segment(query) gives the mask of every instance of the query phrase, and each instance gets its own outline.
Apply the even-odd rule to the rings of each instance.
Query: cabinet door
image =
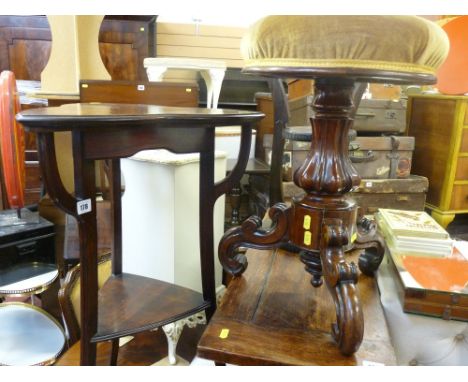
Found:
[[[112,80],[147,80],[146,70],[143,65],[144,57],[155,57],[155,34],[156,16],[106,16],[102,23],[99,35],[99,46],[101,57],[106,68],[111,76]]]

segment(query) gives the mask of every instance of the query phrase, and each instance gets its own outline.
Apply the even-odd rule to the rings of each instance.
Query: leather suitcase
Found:
[[[415,175],[411,175],[406,179],[362,179],[359,187],[347,195],[355,200],[359,207],[358,212],[359,216],[373,214],[380,208],[423,211],[425,206],[426,194],[429,186],[427,178]]]
[[[401,99],[397,100],[379,99],[362,99],[356,114],[353,127],[358,132],[394,133],[392,134],[404,133],[406,126],[406,100]],[[289,126],[296,126],[309,125],[309,121],[313,114],[311,106],[313,98],[314,97],[310,95],[288,101],[290,113]]]
[[[359,207],[358,212],[358,216],[373,214],[380,208],[398,209],[409,210],[423,211],[425,206],[426,194],[428,187],[428,178],[412,175],[406,179],[363,179],[357,189],[348,194],[348,197],[356,201]],[[251,211],[265,212],[269,205],[269,182],[267,178],[258,176],[250,176],[249,187],[250,207]],[[283,197],[286,202],[290,201],[293,197],[301,197],[305,192],[292,182],[283,182]]]
[[[361,178],[366,179],[405,178],[409,177],[411,171],[412,155],[414,150],[415,142],[414,137],[398,136],[391,136],[389,137],[356,137],[354,141],[350,143],[350,150],[349,155],[354,166]],[[292,181],[294,172],[304,161],[310,149],[310,143],[286,139],[283,157],[283,181]],[[272,134],[265,134],[263,138],[263,143],[266,163],[271,164]]]

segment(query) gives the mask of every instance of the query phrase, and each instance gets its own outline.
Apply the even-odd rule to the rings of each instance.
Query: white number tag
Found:
[[[81,215],[92,211],[92,206],[91,199],[87,199],[85,200],[84,200],[77,202],[77,211],[78,215]]]

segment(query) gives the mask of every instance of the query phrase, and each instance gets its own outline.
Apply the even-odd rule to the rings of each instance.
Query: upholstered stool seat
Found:
[[[258,21],[243,38],[241,49],[247,71],[255,68],[276,67],[278,76],[282,68],[294,69],[293,72],[300,72],[300,68],[308,68],[308,73],[302,73],[302,77],[313,77],[319,74],[325,75],[328,69],[352,69],[358,72],[365,70],[367,74],[377,71],[398,72],[383,80],[391,79],[395,82],[405,81],[405,73],[418,74],[423,78],[433,76],[448,54],[449,42],[445,32],[435,23],[416,16],[325,16],[294,15],[290,16],[268,16]],[[311,68],[318,69],[311,72]]]

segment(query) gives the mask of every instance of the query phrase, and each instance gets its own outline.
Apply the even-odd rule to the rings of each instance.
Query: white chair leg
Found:
[[[167,339],[168,345],[168,357],[170,365],[174,365],[177,363],[176,350],[179,339],[185,324],[185,320],[181,320],[179,321],[165,325],[162,327]]]
[[[171,365],[175,365],[177,362],[177,358],[176,351],[177,345],[184,326],[186,325],[190,328],[194,328],[196,326],[200,324],[206,324],[206,319],[205,312],[203,311],[196,314],[181,320],[175,322],[170,324],[165,325],[162,327],[164,331],[167,338],[168,346],[168,360]]]

